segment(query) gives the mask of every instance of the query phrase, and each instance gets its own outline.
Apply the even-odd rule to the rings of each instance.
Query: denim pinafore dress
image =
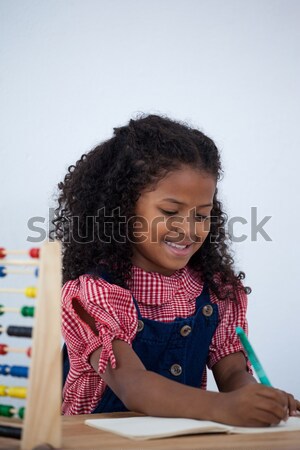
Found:
[[[172,322],[166,323],[148,319],[141,316],[137,301],[133,298],[138,315],[138,326],[136,336],[132,344],[132,348],[139,357],[147,370],[157,373],[165,377],[186,385],[200,388],[201,383],[208,356],[210,344],[218,324],[218,306],[211,303],[208,288],[205,284],[202,293],[197,297],[196,302],[195,314],[187,318],[177,318]],[[103,396],[92,413],[127,411],[126,407],[107,385]],[[66,347],[64,347],[64,381],[69,369],[69,362]]]

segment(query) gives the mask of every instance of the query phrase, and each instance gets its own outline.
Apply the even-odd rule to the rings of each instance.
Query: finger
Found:
[[[259,411],[268,414],[269,420],[269,424],[273,424],[278,423],[282,420],[286,420],[288,415],[288,407],[287,405],[283,405],[272,399],[268,399],[267,401],[261,399],[257,402],[256,406]]]
[[[289,411],[290,416],[300,416],[300,402],[298,400],[294,399],[294,402]]]
[[[295,415],[295,414],[297,411],[297,402],[293,396],[294,395],[288,394],[287,393],[288,399],[288,404],[289,414],[290,416]]]
[[[273,388],[264,386],[257,394],[261,397],[267,398],[270,400],[274,401],[279,404],[280,404],[287,409],[289,404],[288,401],[288,397],[287,393],[278,389]]]
[[[272,425],[276,425],[280,423],[282,419],[274,415],[272,411],[261,410],[257,410],[255,418],[253,418],[250,422],[249,426],[260,426],[267,427]]]

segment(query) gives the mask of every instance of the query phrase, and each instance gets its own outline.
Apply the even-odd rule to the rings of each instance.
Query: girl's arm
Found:
[[[108,363],[105,373],[100,375],[128,409],[154,416],[181,417],[208,420],[243,426],[265,426],[277,423],[286,417],[288,408],[288,399],[286,393],[252,382],[232,392],[210,392],[198,388],[190,387],[168,379],[151,371],[147,371],[138,357],[128,344],[116,339],[112,344],[117,363],[117,367],[113,370]],[[101,349],[100,347],[91,354],[90,362],[95,371],[98,372],[98,365]],[[226,385],[229,379],[231,370],[227,368],[227,375],[224,379],[219,374],[219,383]],[[217,372],[222,370],[220,364]],[[233,377],[238,377],[232,372]]]
[[[221,392],[229,392],[237,389],[246,385],[250,383],[256,383],[255,379],[247,370],[246,360],[244,355],[242,352],[238,352],[229,355],[223,358],[217,363],[212,367],[213,374],[219,390]]]

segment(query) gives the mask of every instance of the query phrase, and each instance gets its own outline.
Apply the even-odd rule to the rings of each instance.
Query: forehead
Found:
[[[162,201],[168,198],[174,198],[180,202],[187,204],[193,203],[199,205],[204,202],[208,203],[212,202],[216,187],[216,180],[214,176],[206,172],[188,167],[182,167],[180,169],[170,172],[157,183],[151,191],[145,191],[141,196],[150,200]]]

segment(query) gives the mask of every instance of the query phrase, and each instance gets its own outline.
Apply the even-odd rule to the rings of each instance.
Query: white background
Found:
[[[0,139],[2,192],[0,229],[1,245],[11,248],[31,247],[26,238],[40,236],[28,229],[27,221],[32,216],[48,217],[48,210],[54,203],[55,186],[64,176],[68,166],[97,143],[111,136],[113,127],[124,124],[138,112],[166,114],[173,118],[190,122],[213,138],[222,152],[225,175],[220,187],[226,208],[230,216],[242,216],[250,223],[251,207],[257,207],[258,222],[265,216],[273,216],[264,228],[273,241],[266,242],[260,234],[252,241],[250,225],[236,225],[235,235],[247,234],[247,240],[235,245],[237,268],[247,272],[246,284],[252,286],[253,292],[249,297],[250,338],[273,384],[300,397],[300,340],[299,257],[299,120],[299,106],[300,2],[296,0],[162,0],[49,0],[0,0],[0,47],[1,57],[0,80],[1,128]],[[8,278],[1,281],[3,286],[18,282]],[[15,297],[14,304],[30,304]],[[0,320],[12,322],[12,318],[7,315]]]

